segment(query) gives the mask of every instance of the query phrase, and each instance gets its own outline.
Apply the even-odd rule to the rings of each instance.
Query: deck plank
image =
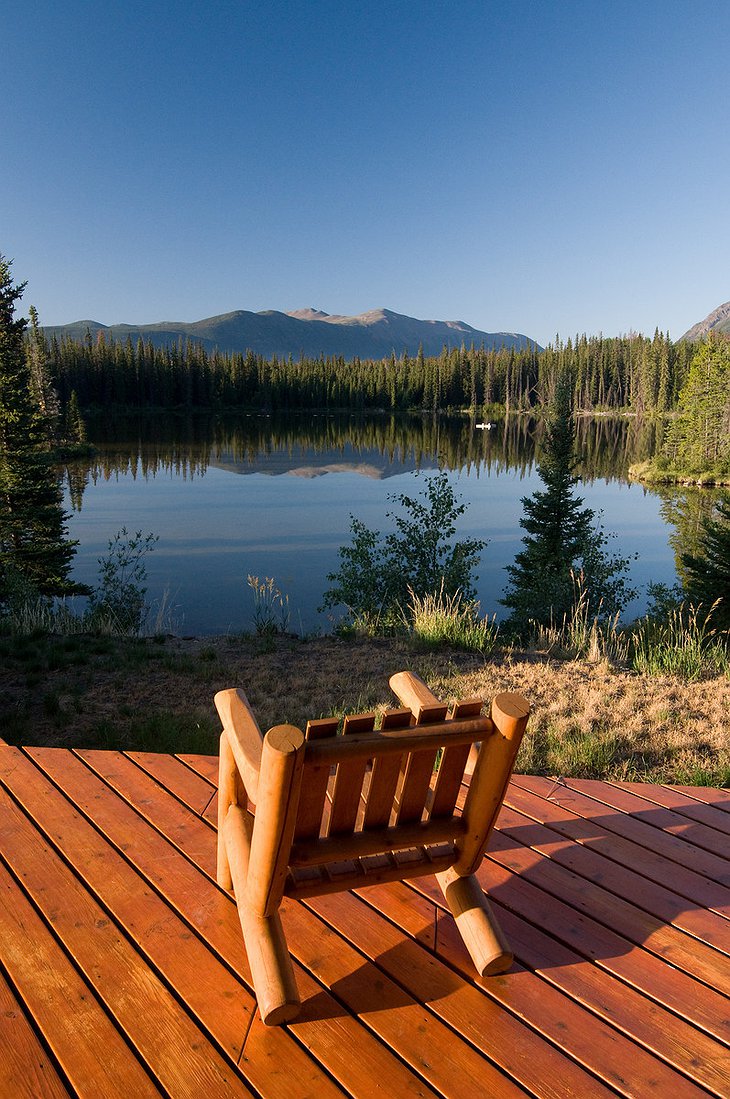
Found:
[[[24,887],[63,943],[66,950],[140,1056],[166,1090],[181,1096],[198,1096],[210,1089],[221,1095],[244,1096],[252,1094],[238,1073],[227,1064],[171,993],[118,930],[105,911],[46,843],[42,841],[24,814],[6,803],[2,808],[6,824],[3,839],[3,856],[16,874],[22,874]]]
[[[727,838],[721,832],[690,820],[681,814],[645,799],[622,784],[614,784],[585,779],[581,780],[565,780],[566,785],[621,813],[629,815],[636,825],[647,824],[657,832],[681,838],[684,842],[685,857],[694,857],[694,850],[709,853],[725,861],[725,872],[730,873]]]
[[[71,1094],[62,1080],[19,1001],[3,976],[0,973],[0,1095],[21,1099],[67,1099]]]
[[[644,1048],[715,1094],[724,1096],[728,1077],[722,1063],[728,1054],[716,1041],[678,1017],[665,1011],[657,1004],[587,959],[497,902],[492,895],[492,906],[520,964],[559,989],[578,1003]],[[437,884],[431,879],[420,879],[407,886],[430,897],[441,907],[437,927],[437,952],[466,975],[471,972],[470,959],[450,913],[446,911]],[[636,1057],[636,1046],[630,1046],[620,1064],[633,1089],[647,1093],[656,1076],[655,1063]],[[595,1028],[589,1019],[585,1019],[586,1035],[591,1040]],[[650,1084],[640,1088],[641,1072],[648,1073]]]
[[[579,1063],[625,1096],[639,1094],[665,1096],[670,1089],[676,1094],[697,1096],[702,1090],[687,1081],[678,1086],[673,1068],[660,1062],[654,1052],[628,1039],[625,1032],[595,1018],[584,1003],[543,980],[518,957],[514,967],[498,981],[477,978],[473,983],[484,992],[531,1024],[549,1039],[557,1043]],[[369,891],[362,891],[363,899],[376,904],[392,920],[411,934],[417,926],[416,910],[410,897],[420,893],[422,903],[430,891],[416,887],[427,883],[425,878],[419,883],[399,884],[386,893],[379,888],[376,901]],[[471,961],[451,915],[441,900],[437,930],[437,953],[468,980],[472,975]],[[717,1056],[719,1049],[716,1043],[706,1038],[705,1049],[709,1057]],[[685,1026],[683,1035],[693,1044],[698,1032]],[[710,1070],[704,1075],[716,1085],[719,1081],[719,1074]]]
[[[683,834],[663,830],[653,815],[646,814],[641,818],[632,816],[628,810],[617,810],[605,800],[616,796],[615,788],[609,788],[607,784],[591,785],[591,780],[562,779],[558,781],[535,776],[515,776],[514,783],[521,788],[530,790],[556,805],[597,824],[608,832],[621,836],[640,847],[664,856],[671,861],[723,887],[717,894],[717,902],[709,906],[714,908],[728,905],[726,889],[730,889],[730,866],[727,859],[687,843]],[[604,800],[589,795],[589,790],[603,795]],[[670,823],[677,824],[674,814]]]
[[[139,790],[135,764],[114,753],[84,753],[85,759],[53,749],[30,749],[31,754],[68,796],[133,864],[140,876],[152,884],[251,990],[252,986],[235,904],[188,855],[202,850],[200,829],[210,834],[207,823],[189,814],[190,852],[179,850],[162,833],[168,821],[176,840],[184,839],[179,820],[180,805],[150,779],[140,810],[158,826],[154,828],[130,805],[120,798],[112,800],[104,793],[110,788],[90,767],[92,760],[103,773],[107,761],[110,779],[123,789],[125,777]],[[297,980],[306,1005],[303,1014],[286,1029],[276,1028],[269,1042],[281,1041],[280,1061],[295,1073],[297,1044],[309,1051],[321,1067],[353,1095],[367,1097],[372,1094],[372,1079],[391,1080],[399,1095],[434,1095],[419,1073],[406,1065],[358,1021],[301,966],[296,966]],[[312,937],[312,950],[322,946],[310,921],[302,935]],[[212,874],[215,868],[215,846],[210,847],[203,859]],[[251,1057],[247,1042],[241,1064]],[[350,1050],[357,1049],[360,1057],[353,1058]],[[302,906],[292,905],[294,913]]]
[[[631,782],[614,782],[610,784],[630,792],[648,803],[661,806],[714,831],[719,831],[727,837],[724,849],[720,853],[730,858],[730,816],[717,808],[700,802],[678,791],[664,786]],[[692,834],[691,841],[697,843],[696,838]],[[714,843],[718,837],[712,837]]]
[[[554,873],[563,870],[527,848],[520,847],[496,832],[487,856],[477,874],[483,888],[507,907],[518,912],[569,946],[664,1006],[725,1043],[730,1042],[730,1023],[726,997],[674,967],[668,959],[650,953],[615,931],[610,924],[599,921],[591,902],[595,891],[575,883],[567,872]]]
[[[655,913],[674,922],[670,914],[673,908],[698,914],[689,932],[716,945],[719,938],[728,944],[726,914],[730,913],[730,890],[697,872],[613,832],[603,821],[594,817],[587,819],[560,801],[549,800],[514,782],[509,791],[501,824],[507,820],[510,809],[535,821],[570,841],[563,845],[564,852],[573,851],[575,865],[580,864],[584,873],[593,864],[605,885],[611,876],[616,885],[616,891],[627,899],[635,895],[639,904],[648,896],[654,903],[660,895],[655,886],[671,888],[674,898],[667,896],[663,910]],[[603,857],[595,860],[586,855],[587,849]],[[690,906],[681,903],[680,897],[696,903]],[[529,823],[525,822],[525,836],[530,835]],[[707,914],[707,908],[714,908],[718,915]]]
[[[726,844],[730,803],[726,791],[515,776],[479,877],[515,950],[516,964],[503,977],[478,979],[433,877],[283,904],[282,915],[303,1000],[302,1016],[287,1027],[265,1028],[257,1012],[234,900],[215,884],[217,761],[213,756],[1,748],[0,763],[0,1095],[44,1097],[130,1095],[256,1094],[265,1099],[401,1096],[470,1098],[480,1095],[562,1099],[567,1096],[686,1097],[712,1095],[728,1099],[730,955],[729,862]]]
[[[711,805],[720,811],[730,814],[730,790],[707,787],[696,787],[668,784],[664,788],[681,793],[696,801]]]
[[[5,867],[0,866],[0,935],[3,964],[28,1015],[32,1017],[73,1088],[89,1087],[89,1093],[125,1099],[130,1095],[159,1096],[159,1092],[110,1019],[92,990],[90,983],[83,979],[54,935]],[[2,857],[14,841],[12,812],[17,811],[3,792],[0,797],[2,811]],[[30,836],[31,847],[23,854],[31,855],[37,838]]]
[[[719,914],[697,905],[701,904],[653,880],[658,872],[653,858],[646,859],[652,864],[651,879],[633,870],[641,856],[629,845],[619,846],[612,840],[603,841],[594,835],[585,846],[574,840],[579,829],[573,821],[550,821],[550,828],[535,820],[536,809],[532,800],[513,796],[500,817],[500,830],[502,834],[539,852],[583,879],[609,892],[630,906],[626,911],[628,919],[637,926],[639,919],[647,937],[659,952],[663,952],[665,942],[673,940],[672,928],[700,940],[701,946],[691,945],[692,973],[704,963],[721,989],[730,994],[730,923]],[[676,884],[668,867],[665,876],[659,880]],[[514,811],[515,805],[521,805],[531,813]],[[637,917],[634,908],[640,909],[644,915]]]
[[[52,796],[53,788],[28,758],[19,755],[7,780],[7,786],[27,811],[33,811],[36,825],[56,844],[80,880],[104,906],[116,923],[137,945],[148,961],[193,1012],[199,1023],[203,1022],[234,1063],[240,1057],[243,1036],[250,1025],[256,1007],[254,999],[183,920],[151,888],[144,888],[134,870],[64,798]],[[201,983],[199,972],[206,972],[210,979]]]

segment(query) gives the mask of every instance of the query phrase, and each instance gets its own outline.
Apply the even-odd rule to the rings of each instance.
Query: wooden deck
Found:
[[[474,980],[464,947],[430,879],[411,886],[397,884],[284,905],[282,912],[304,1001],[303,1016],[287,1029],[264,1028],[256,1014],[235,903],[215,885],[215,759],[0,746],[0,1097],[47,1096],[271,1096],[427,1096],[667,1096],[730,1095],[730,796],[728,791],[514,777],[481,876],[518,959],[507,976]]]

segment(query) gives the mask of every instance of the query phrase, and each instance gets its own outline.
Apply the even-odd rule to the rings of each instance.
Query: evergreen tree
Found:
[[[48,353],[45,338],[39,327],[37,310],[31,305],[29,312],[31,331],[26,346],[26,354],[30,375],[30,386],[33,399],[44,419],[50,446],[57,430],[60,410],[60,403],[51,377]]]
[[[692,473],[722,471],[730,467],[730,342],[711,338],[702,344],[692,360],[688,376],[679,396],[678,415],[668,428],[664,445],[664,453],[679,469]]]
[[[687,593],[691,601],[702,606],[707,612],[717,599],[721,601],[713,613],[712,622],[721,630],[730,630],[730,496],[725,496],[718,501],[715,515],[703,521],[703,533],[699,554],[684,553],[682,559],[686,580]]]
[[[67,541],[60,485],[53,468],[47,437],[47,421],[34,399],[32,379],[24,348],[25,318],[15,318],[15,303],[22,295],[26,284],[14,285],[10,271],[10,262],[0,255],[0,606],[7,601],[13,586],[19,580],[44,595],[59,595],[75,589],[68,579],[75,544]]]
[[[524,512],[519,524],[527,533],[522,540],[523,548],[507,568],[510,587],[501,602],[512,611],[506,625],[517,633],[524,632],[532,621],[547,625],[571,616],[576,600],[576,583],[579,578],[591,613],[603,617],[614,614],[633,594],[624,580],[628,559],[608,556],[605,551],[606,536],[600,527],[594,525],[595,513],[573,494],[576,484],[575,429],[572,411],[572,383],[567,371],[558,376],[547,425],[542,455],[537,471],[546,488],[522,499]]]

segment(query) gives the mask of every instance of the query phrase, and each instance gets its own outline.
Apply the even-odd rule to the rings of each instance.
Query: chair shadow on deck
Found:
[[[598,962],[644,947],[692,974],[730,993],[730,814],[718,807],[704,816],[719,828],[659,805],[648,805],[649,793],[642,797],[640,785],[516,775],[512,780],[478,876],[494,903],[508,908],[534,924],[536,938],[543,929],[572,946],[581,948],[582,936],[591,935]],[[571,927],[571,917],[579,917],[584,929]]]

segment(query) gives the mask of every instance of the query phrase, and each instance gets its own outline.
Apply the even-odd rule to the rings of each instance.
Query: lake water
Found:
[[[65,473],[70,536],[79,541],[73,577],[88,584],[97,581],[97,559],[106,552],[108,540],[121,528],[159,535],[157,547],[147,559],[148,599],[154,611],[166,592],[177,633],[214,634],[250,629],[253,602],[246,576],[271,577],[289,598],[292,631],[330,630],[332,621],[318,612],[329,573],[338,568],[338,547],[349,540],[350,514],[376,529],[387,530],[388,495],[419,492],[428,473],[443,468],[467,508],[456,536],[486,538],[477,586],[483,612],[500,614],[499,599],[507,579],[504,569],[520,547],[521,499],[541,486],[534,467],[540,439],[540,427],[521,416],[480,431],[467,418],[376,417],[368,418],[310,414],[296,418],[244,417],[233,421],[164,419],[92,425],[90,434],[99,451],[92,461],[69,466]],[[629,421],[580,421],[579,441],[584,460],[579,494],[601,516],[605,530],[617,532],[616,551],[638,556],[631,569],[632,581],[643,593],[626,611],[629,618],[643,612],[648,582],[674,583],[676,528],[667,522],[668,507],[686,513],[686,499],[676,492],[661,495],[626,481],[627,464],[651,452],[654,429]]]

